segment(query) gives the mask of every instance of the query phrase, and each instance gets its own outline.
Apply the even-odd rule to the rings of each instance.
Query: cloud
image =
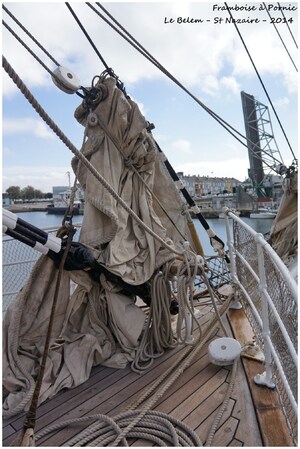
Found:
[[[5,145],[6,146],[3,146],[2,150],[2,154],[3,158],[4,156],[8,156],[14,154],[14,150],[13,150],[9,147]]]
[[[192,153],[191,152],[191,144],[188,140],[182,139],[178,139],[180,140],[173,141],[171,145],[173,149],[181,153],[188,154]]]
[[[104,6],[154,57],[197,97],[237,129],[244,131],[239,94],[240,89],[252,92],[255,97],[262,94],[259,82],[233,24],[214,25],[210,23],[176,23],[178,17],[210,19],[217,15],[224,17],[228,16],[227,12],[212,12],[213,2],[178,2],[105,2]],[[165,76],[110,28],[83,2],[72,2],[72,7],[86,28],[104,60],[116,73],[125,84],[128,93],[134,95],[144,115],[151,114],[151,118],[157,126],[157,140],[163,142],[166,150],[173,150],[171,160],[179,171],[187,170],[192,174],[202,167],[208,173],[217,169],[229,173],[228,163],[223,163],[223,158],[230,157],[231,172],[239,179],[239,173],[247,173],[248,162],[239,164],[239,154],[246,154],[245,148],[224,150],[224,133],[201,115],[199,121],[195,119],[197,112],[188,102],[171,82],[161,83]],[[46,2],[8,2],[7,6],[59,63],[68,67],[80,77],[83,86],[89,86],[93,77],[101,73],[104,67],[63,2],[50,3]],[[286,127],[293,135],[296,128],[295,95],[297,88],[297,76],[272,26],[261,23],[240,25],[240,30],[261,75],[277,98],[278,106],[290,107]],[[2,43],[3,53],[28,87],[49,105],[54,105],[51,96],[56,88],[49,75],[5,29]],[[4,119],[3,130],[6,134],[26,132],[47,139],[52,133],[36,121],[27,122],[26,129],[24,119],[13,124]],[[15,95],[16,89],[7,75],[3,76],[3,96]],[[37,53],[49,68],[54,69],[56,65],[25,36],[24,38]],[[200,152],[200,148],[204,148],[202,158],[209,159],[206,165],[195,159]],[[61,119],[67,122],[63,129],[73,130],[73,124],[67,123],[68,113]],[[165,105],[161,100],[166,91],[172,101]],[[291,27],[294,34],[297,27],[296,13]],[[175,23],[165,24],[164,18],[174,18]],[[286,27],[281,27],[282,36],[287,40]],[[279,143],[280,138],[273,122],[276,139]],[[4,20],[11,24],[10,18],[3,12]],[[191,128],[181,126],[186,121],[192,124]],[[191,155],[191,163],[187,164],[187,155]],[[61,183],[52,177],[52,184]],[[167,115],[173,117],[169,124]],[[282,152],[285,145],[279,145]],[[149,79],[153,83],[143,83]],[[64,160],[56,163],[66,164]],[[240,16],[234,11],[235,18]],[[61,102],[58,107],[62,110]]]
[[[236,95],[240,95],[241,88],[235,77],[229,76],[225,76],[227,77],[222,77],[220,80],[220,85],[222,86],[230,92],[235,94]]]
[[[109,11],[161,64],[183,83],[190,87],[196,87],[210,95],[216,95],[223,86],[235,93],[238,87],[238,77],[245,76],[256,78],[255,73],[243,46],[232,24],[213,25],[214,16],[229,17],[226,11],[213,12],[212,3],[208,2],[144,3],[124,3],[105,4]],[[88,85],[94,75],[99,74],[104,67],[64,4],[60,2],[56,3],[54,9],[52,3],[12,3],[7,6],[60,64],[67,66],[77,74],[84,85]],[[144,79],[153,79],[165,76],[126,42],[88,7],[85,3],[80,2],[71,4],[108,66],[112,68],[128,86]],[[270,74],[281,77],[281,81],[290,92],[295,92],[297,84],[297,76],[275,31],[264,23],[240,26],[240,30],[250,52],[261,75]],[[30,86],[51,86],[52,82],[49,75],[5,29],[2,37],[4,54],[9,56],[15,69]],[[54,70],[55,66],[48,57],[29,40],[24,38],[49,68]],[[205,23],[177,23],[178,17],[197,19],[203,19]],[[4,95],[14,92],[13,84],[5,79]],[[257,17],[267,17],[265,12],[255,11]],[[291,28],[297,29],[297,19],[296,14]],[[174,23],[165,23],[165,18],[174,20]],[[236,18],[246,14],[234,12]],[[4,13],[4,20],[9,20]],[[284,38],[288,39],[283,29]]]
[[[34,135],[34,136],[45,139],[51,139],[55,138],[53,132],[49,129],[45,123],[38,119],[29,118],[23,117],[25,118],[15,118],[17,119],[4,118],[2,123],[3,129],[3,133],[7,135],[26,134]]]
[[[68,166],[64,167],[58,166],[46,166],[32,167],[10,166],[12,167],[3,168],[2,178],[3,190],[4,192],[10,185],[17,185],[23,188],[31,184],[34,188],[39,189],[45,193],[48,192],[52,192],[52,187],[56,185],[68,185],[68,179],[66,173],[71,170]]]
[[[280,98],[274,101],[273,100],[273,104],[275,107],[284,108],[288,107],[290,103],[289,99],[286,97],[282,97],[284,98]]]
[[[247,173],[247,169],[249,165],[249,162],[247,158],[231,158],[233,159],[222,160],[214,161],[216,160],[195,161],[183,163],[180,164],[180,167],[175,167],[175,171],[183,171],[187,175],[199,174],[201,176],[229,177],[233,177],[241,181],[245,180],[244,174]]]

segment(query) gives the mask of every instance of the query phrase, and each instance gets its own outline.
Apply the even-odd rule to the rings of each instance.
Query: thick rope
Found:
[[[3,24],[6,28],[15,38],[25,48],[50,75],[56,79],[58,78],[56,76],[43,62],[27,45],[11,28],[6,22],[2,21]]]
[[[55,314],[56,307],[59,295],[61,281],[63,272],[63,268],[71,245],[74,232],[74,228],[69,227],[68,232],[67,242],[60,263],[55,288],[53,300],[46,337],[42,358],[36,382],[34,391],[31,399],[31,403],[23,424],[23,431],[20,437],[23,441],[23,438],[26,433],[27,429],[34,429],[35,425],[36,418],[36,414],[40,392],[46,367],[46,364],[49,350]],[[34,438],[33,433],[30,437]],[[21,443],[22,446],[22,440]]]
[[[121,432],[117,424],[110,424],[118,434],[117,438],[113,434],[112,446],[116,446],[120,443],[125,441],[125,436],[133,435],[138,435],[137,429],[141,427],[140,420],[150,413],[150,410],[157,401],[174,382],[181,373],[185,369],[189,366],[204,344],[215,327],[220,316],[216,316],[208,328],[207,333],[200,344],[184,352],[180,366],[174,374],[162,384],[158,383],[158,389],[154,395],[147,400],[141,410],[128,412],[129,413],[135,413],[134,418],[125,422],[125,427]],[[102,184],[132,217],[148,232],[155,238],[159,240],[163,245],[175,254],[182,255],[183,253],[175,250],[168,245],[139,219],[139,218],[114,191],[100,174],[94,168],[84,156],[78,151],[58,128],[37,102],[13,70],[3,56],[3,66],[9,75],[42,118],[66,145]],[[157,331],[159,329],[154,329],[153,337],[156,348],[160,349],[169,344],[170,340],[165,338],[169,333],[169,326],[167,326],[167,333],[159,338]],[[154,320],[156,323],[158,317],[162,312],[154,311]],[[171,430],[173,441],[175,437],[175,445],[178,445],[179,440]],[[195,446],[202,445],[197,436],[198,442]],[[188,262],[186,268],[189,273],[190,270]],[[191,285],[187,284],[187,288],[191,291]],[[152,433],[151,439],[158,437]],[[99,444],[100,441],[98,437],[95,444]],[[168,423],[171,417],[168,417]],[[139,423],[139,427],[135,426]],[[105,442],[107,444],[107,436]],[[167,426],[170,429],[169,423]],[[195,273],[197,271],[195,266]],[[130,431],[134,429],[133,433]]]
[[[162,374],[163,382],[160,377],[155,383],[158,387],[156,391],[152,395],[144,404],[140,410],[140,414],[136,416],[134,420],[129,425],[115,440],[113,446],[117,446],[123,437],[140,422],[149,410],[153,408],[155,404],[173,384],[186,368],[190,366],[196,356],[202,349],[204,345],[218,324],[218,318],[214,317],[203,333],[201,343],[197,339],[197,343],[188,351],[184,352],[183,356],[180,360],[179,364],[177,360],[173,366],[174,371],[165,381],[166,375]],[[226,311],[231,301],[231,299],[225,302],[221,308],[223,313]],[[136,400],[132,407],[134,407],[142,401]],[[148,390],[147,398],[150,394]]]
[[[216,329],[219,319],[227,310],[231,302],[231,298],[228,298],[222,305],[218,316],[215,315],[202,333],[200,342],[200,335],[194,345],[186,347],[175,361],[153,384],[147,391],[143,393],[130,405],[128,410],[114,418],[108,418],[106,415],[100,415],[69,420],[49,427],[36,434],[36,441],[49,433],[72,424],[80,423],[90,420],[95,420],[100,421],[87,428],[75,437],[68,441],[68,446],[96,446],[100,447],[107,446],[115,447],[121,443],[124,447],[128,445],[127,438],[138,438],[145,439],[161,446],[179,446],[183,445],[191,447],[197,447],[202,446],[201,441],[195,432],[183,423],[174,419],[172,416],[165,415],[159,412],[151,410],[157,402],[163,395],[173,384],[182,373],[186,369],[192,364],[195,358]],[[162,426],[156,423],[156,416],[163,417],[164,421]],[[173,430],[171,431],[171,426],[175,425],[178,436],[178,442]],[[164,434],[163,440],[160,431]],[[114,419],[112,424],[109,419]],[[105,424],[109,421],[110,425]],[[142,407],[138,408],[142,403]],[[187,438],[191,438],[188,442]]]
[[[10,325],[16,338],[13,338],[12,344],[10,348],[14,362],[17,368],[25,379],[29,387],[27,388],[28,392],[21,402],[14,409],[10,410],[3,410],[2,414],[4,418],[8,418],[17,414],[23,411],[25,407],[31,399],[35,388],[35,382],[33,378],[23,364],[19,356],[18,349],[19,344],[17,336],[18,336],[21,320],[22,315],[25,305],[27,299],[30,293],[31,283],[27,282],[23,288],[22,295],[17,297],[17,301],[18,306],[15,311],[12,315]],[[40,270],[41,264],[44,256],[41,256],[34,267],[32,274],[33,278]]]
[[[170,301],[171,293],[169,284],[166,280],[161,272],[158,272],[151,281],[151,303],[145,329],[142,338],[136,351],[135,358],[131,365],[132,370],[139,373],[150,368],[153,363],[154,359],[161,356],[165,349],[175,346],[170,316]]]
[[[122,447],[127,447],[128,443],[127,439],[132,438],[144,439],[155,443],[159,446],[188,447],[198,447],[202,446],[201,440],[195,432],[185,424],[173,417],[158,411],[148,411],[143,422],[127,434],[126,438],[121,438]],[[139,410],[128,411],[118,415],[113,419],[105,415],[98,415],[65,421],[65,422],[56,424],[40,432],[36,436],[37,440],[51,432],[56,431],[72,424],[81,423],[87,421],[93,421],[95,422],[83,431],[67,442],[67,446],[84,446],[95,447],[114,446],[114,442],[116,435],[120,435],[122,431],[138,415]]]
[[[240,358],[236,358],[233,364],[230,376],[230,380],[229,383],[226,393],[220,408],[216,416],[215,417],[207,438],[205,445],[205,446],[209,447],[211,446],[216,432],[221,419],[228,405],[233,390],[235,378],[236,378],[237,365]]]
[[[10,77],[21,91],[25,97],[40,116],[48,125],[59,138],[69,149],[87,168],[93,175],[127,212],[144,230],[161,243],[166,249],[175,254],[181,256],[184,252],[176,250],[176,248],[168,244],[150,228],[128,207],[126,203],[114,190],[110,185],[84,156],[72,143],[59,128],[40,105],[13,69],[4,56],[2,58],[2,63],[3,67]]]
[[[247,137],[242,134],[232,126],[210,109],[202,102],[195,96],[183,85],[165,68],[142,46],[99,2],[95,2],[107,15],[124,33],[123,33],[116,27],[104,16],[100,12],[96,10],[94,6],[87,2],[86,4],[104,21],[115,31],[140,53],[161,71],[179,87],[186,93],[195,101],[225,129],[238,141],[244,146],[248,148],[247,144],[237,137],[239,135],[253,146],[253,147],[258,148],[257,143],[251,142]],[[267,152],[259,147],[260,151],[265,153]],[[274,168],[267,164],[271,170]]]
[[[52,61],[57,66],[61,65],[54,59],[54,58],[41,44],[26,28],[2,3],[2,7],[3,9],[15,22],[33,41]],[[14,37],[19,40],[19,38],[15,35]],[[23,46],[23,41],[21,42],[20,40],[20,42]]]

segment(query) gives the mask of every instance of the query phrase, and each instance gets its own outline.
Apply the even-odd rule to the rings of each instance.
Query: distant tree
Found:
[[[44,196],[45,199],[52,199],[53,197],[53,193],[49,192],[47,193],[45,193]]]
[[[30,186],[27,186],[21,190],[21,195],[23,200],[32,200],[35,196],[35,191],[34,187]]]
[[[11,200],[15,200],[21,198],[21,190],[19,186],[11,186],[6,189],[6,192]]]
[[[40,199],[44,198],[44,194],[41,190],[37,189],[35,189],[34,192],[34,198],[39,199]]]

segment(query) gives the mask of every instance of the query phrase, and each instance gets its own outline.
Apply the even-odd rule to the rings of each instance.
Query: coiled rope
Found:
[[[122,446],[129,446],[127,438],[137,438],[149,441],[163,447],[171,446],[178,447],[197,447],[202,446],[201,440],[195,432],[182,422],[173,417],[161,412],[155,411],[148,411],[145,415],[143,421],[133,429],[127,432],[126,438],[122,437],[121,440]],[[88,417],[67,421],[51,426],[45,431],[39,432],[36,436],[37,441],[50,432],[61,429],[71,424],[81,423],[85,421],[93,421],[95,422],[78,435],[66,442],[68,446],[79,446],[102,447],[107,446],[112,447],[116,447],[116,435],[120,436],[130,423],[138,417],[140,412],[138,409],[133,411],[128,411],[118,415],[113,419],[105,415],[95,415]]]
[[[101,431],[99,435],[100,429],[92,427],[93,442],[88,445],[98,446],[108,445],[117,446],[120,442],[127,444],[126,437],[145,438],[164,446],[168,445],[161,439],[166,437],[168,444],[171,440],[174,446],[202,446],[201,441],[193,430],[169,416],[150,410],[158,400],[175,381],[182,372],[190,365],[205,343],[217,325],[221,315],[216,315],[207,328],[201,342],[197,341],[197,346],[187,347],[175,365],[176,371],[173,366],[158,379],[152,388],[145,393],[148,398],[141,409],[129,411],[117,416],[114,420],[104,415],[99,415]],[[126,204],[84,156],[61,131],[39,104],[10,65],[3,55],[2,63],[5,70],[29,102],[41,117],[62,141],[119,203],[143,229],[159,241],[162,245],[173,253],[186,258],[188,251],[178,251],[153,232]],[[60,423],[59,427],[53,426],[36,435],[36,440],[53,429],[64,427],[75,420]],[[69,441],[69,445],[78,444],[78,437],[85,446],[89,437],[84,433]],[[232,299],[228,299],[221,307],[223,314],[227,309]],[[133,409],[143,402],[145,395],[132,405]],[[186,440],[185,431],[193,438]],[[104,427],[105,431],[102,434],[103,422],[109,425]],[[157,387],[156,392],[149,398],[150,393]],[[181,428],[175,431],[174,424]],[[154,423],[158,415],[159,424]],[[88,418],[82,418],[74,422],[79,422]],[[167,373],[174,373],[167,379]],[[188,262],[186,269],[190,270]],[[195,266],[194,276],[197,271]],[[186,288],[191,288],[189,283]]]
[[[162,446],[178,446],[199,447],[203,445],[197,434],[190,428],[183,423],[170,416],[160,412],[151,410],[157,402],[173,384],[185,369],[189,367],[218,326],[218,317],[214,316],[203,332],[201,341],[197,340],[194,346],[189,346],[184,349],[174,363],[143,393],[128,407],[127,411],[112,418],[102,414],[68,420],[48,427],[36,434],[37,441],[50,433],[71,425],[83,423],[89,421],[97,421],[67,442],[67,446],[96,446],[101,447],[108,446],[115,447],[119,445],[128,446],[127,438],[142,438]],[[226,312],[231,302],[229,297],[222,305],[220,309],[220,317]],[[224,402],[216,418],[220,421],[220,417],[228,402]],[[225,397],[226,401],[232,392],[230,390]],[[213,428],[211,433],[215,434]]]

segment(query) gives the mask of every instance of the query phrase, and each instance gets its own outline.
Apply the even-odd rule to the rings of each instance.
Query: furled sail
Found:
[[[151,280],[163,265],[174,260],[177,254],[186,247],[186,240],[193,246],[186,218],[185,206],[165,167],[151,134],[147,129],[148,124],[136,104],[117,87],[114,78],[105,77],[97,83],[105,93],[100,102],[89,106],[84,102],[76,110],[76,118],[84,125],[87,138],[82,149],[84,155],[111,186],[116,196],[107,191],[91,173],[75,157],[72,162],[73,169],[85,191],[85,213],[79,241],[87,246],[99,263],[131,285],[140,285]],[[44,379],[39,399],[40,403],[56,394],[61,389],[74,387],[88,379],[93,366],[100,364],[121,368],[134,359],[145,323],[145,314],[135,303],[135,296],[127,295],[100,274],[98,279],[92,278],[85,270],[69,271],[63,270],[60,285]],[[54,262],[46,256],[42,256],[34,267],[30,277],[25,286],[8,308],[3,325],[3,377],[4,387],[9,393],[4,402],[3,410],[4,416],[11,416],[29,407],[44,347],[58,272]],[[135,214],[155,235],[150,235],[135,219]],[[118,198],[122,198],[134,214],[122,208]]]
[[[285,178],[283,185],[284,192],[277,215],[272,225],[269,242],[282,260],[294,273],[297,278],[298,237],[298,173],[293,171]]]
[[[75,115],[80,122],[87,127],[87,140],[83,148],[83,153],[128,205],[143,221],[149,227],[169,244],[183,243],[183,240],[150,192],[151,189],[184,235],[185,240],[192,241],[186,226],[183,203],[176,188],[163,164],[152,136],[147,130],[149,124],[141,113],[136,103],[115,86],[116,80],[110,77],[98,81],[107,96],[90,112],[85,102],[77,109]],[[85,191],[85,214],[82,227],[80,241],[94,249],[99,261],[116,274],[120,275],[127,283],[140,284],[150,279],[154,271],[175,256],[161,246],[160,242],[141,228],[108,191],[99,188],[99,183],[84,165],[78,167],[79,161],[74,157],[73,169]]]

